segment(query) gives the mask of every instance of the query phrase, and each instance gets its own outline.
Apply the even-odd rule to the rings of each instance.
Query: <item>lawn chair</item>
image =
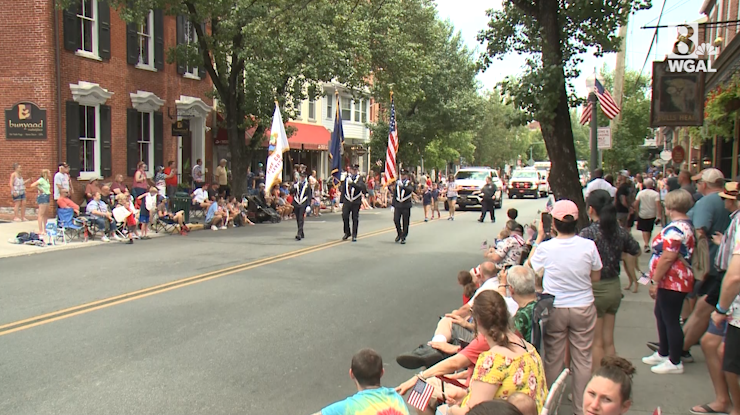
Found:
[[[70,208],[57,208],[57,231],[62,240],[64,244],[75,238],[79,238],[87,242],[89,233],[86,221],[74,217],[74,209]]]
[[[562,398],[566,388],[566,382],[570,372],[570,368],[565,368],[558,377],[551,387],[540,415],[557,415],[557,412],[561,403]]]
[[[115,226],[114,237],[119,240],[128,240],[127,229],[127,220],[132,214],[129,210],[120,206],[113,209],[112,212],[115,222]]]
[[[155,233],[159,233],[160,230],[166,232],[173,232],[177,230],[177,223],[167,218],[161,218],[157,215],[152,219],[151,224],[152,231],[153,229]]]

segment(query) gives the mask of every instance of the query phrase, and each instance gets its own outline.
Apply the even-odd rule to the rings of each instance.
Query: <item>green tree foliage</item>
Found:
[[[495,58],[502,58],[509,53],[528,54],[529,58],[522,77],[506,79],[502,84],[503,91],[517,107],[525,111],[526,118],[539,121],[552,165],[550,180],[556,197],[571,199],[579,205],[583,223],[587,218],[576,163],[576,151],[569,110],[570,106],[578,101],[573,94],[571,82],[579,73],[577,66],[580,61],[579,55],[593,48],[597,56],[616,51],[620,42],[615,30],[624,23],[632,11],[651,6],[649,0],[624,1],[620,0],[605,0],[596,4],[590,0],[514,0],[503,3],[503,9],[488,11],[490,19],[487,29],[479,35],[479,39],[487,43],[487,50],[480,63],[485,67],[492,65]]]

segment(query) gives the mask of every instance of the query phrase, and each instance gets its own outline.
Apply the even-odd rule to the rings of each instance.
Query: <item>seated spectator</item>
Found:
[[[420,346],[410,353],[399,355],[396,360],[398,364],[407,369],[416,369],[422,367],[429,367],[457,351],[462,343],[470,343],[476,336],[473,324],[469,320],[474,302],[481,293],[491,290],[497,290],[499,285],[498,270],[492,262],[486,262],[480,265],[483,282],[468,303],[439,320],[434,335],[429,343]],[[506,297],[504,300],[508,307],[510,314],[514,314],[519,306],[511,297]]]
[[[600,368],[596,371],[587,385],[583,400],[583,413],[605,415],[622,415],[628,412],[631,406],[632,377],[636,371],[632,364],[624,358],[613,356],[607,356],[602,359]]]
[[[470,300],[478,287],[473,280],[473,276],[470,271],[460,271],[458,274],[458,284],[463,287],[463,304],[467,304]]]
[[[494,247],[490,248],[486,256],[487,259],[495,263],[503,268],[505,268],[520,264],[525,245],[525,241],[523,237],[524,230],[522,226],[518,224],[510,231],[510,235]]]
[[[211,230],[215,231],[219,230],[219,226],[221,226],[224,222],[225,217],[219,210],[219,202],[213,202],[209,207],[205,217],[205,226],[211,228]]]
[[[238,203],[236,197],[231,196],[228,201],[226,205],[226,210],[228,214],[228,219],[227,221],[232,223],[234,227],[238,227],[243,226],[249,221],[246,216],[246,212],[242,209],[241,204]]]
[[[220,194],[219,193],[219,184],[217,183],[212,183],[208,189],[207,188],[208,198],[211,202],[213,202],[217,201]]]
[[[507,402],[513,405],[520,411],[522,415],[538,415],[539,413],[537,409],[536,401],[530,396],[524,393],[520,392],[516,392],[507,398]],[[473,413],[472,410],[468,413]],[[495,414],[500,414],[500,411]],[[476,408],[481,405],[479,404]]]
[[[516,220],[518,216],[518,210],[514,208],[510,208],[509,210],[508,208],[507,214],[508,220],[506,224],[506,228],[513,229],[519,224]]]
[[[373,349],[363,349],[353,356],[349,373],[357,388],[358,393],[344,400],[335,403],[324,408],[314,415],[375,414],[408,415],[408,409],[402,397],[392,389],[381,386],[381,378],[384,373],[382,358]]]
[[[104,233],[100,241],[109,242],[109,237],[111,229],[110,225],[113,220],[113,216],[106,203],[102,199],[101,192],[97,192],[93,194],[93,199],[87,203],[86,209],[86,213],[89,217],[89,220],[97,225],[98,229],[104,230]]]
[[[128,194],[128,190],[124,189],[125,193],[118,194],[115,198],[116,203],[116,207],[113,209],[125,209],[129,213],[125,219],[125,227],[127,231],[128,240],[125,242],[128,244],[133,244],[133,240],[135,235],[136,221],[135,217],[135,213],[131,205],[130,195]]]
[[[208,190],[201,187],[202,188],[196,188],[194,192],[191,195],[192,205],[204,209],[208,209],[211,203],[209,196]]]
[[[95,178],[90,179],[85,188],[85,201],[89,202],[89,201],[93,200],[95,193],[102,191],[101,190],[99,184],[99,178],[95,177]]]
[[[470,409],[468,413],[470,415],[537,415],[537,412],[531,413],[522,412],[520,408],[515,404],[513,404],[511,398],[505,401],[498,399],[496,400],[487,401],[479,404]],[[516,393],[513,395],[523,395],[522,393]],[[521,400],[517,400],[517,402],[522,402]]]
[[[147,193],[142,194],[137,198],[140,202],[139,222],[141,225],[141,239],[149,239],[148,234],[148,225],[151,219],[151,213],[156,212],[157,206],[163,197],[159,195],[157,187],[152,186]]]
[[[499,294],[505,297],[509,293],[519,307],[513,317],[515,332],[527,342],[531,342],[532,323],[534,314],[534,308],[537,302],[536,288],[534,271],[530,268],[518,265],[512,267],[507,271],[502,271],[499,275],[500,282],[498,290]]]
[[[128,189],[126,185],[123,182],[123,175],[119,174],[115,176],[115,179],[111,186],[111,189],[114,194],[117,195],[125,193]]]
[[[509,314],[505,300],[499,293],[489,290],[480,294],[472,311],[479,334],[484,335],[491,348],[479,356],[469,387],[467,396],[457,405],[450,407],[447,414],[452,415],[459,415],[467,413],[469,408],[491,399],[501,398],[505,399],[514,393],[523,392],[535,400],[538,412],[542,410],[548,390],[541,358],[533,346],[511,331],[509,324]]]
[[[166,199],[161,199],[157,207],[157,216],[159,221],[170,224],[177,224],[178,228],[178,231],[181,235],[186,236],[190,230],[184,222],[184,211],[179,211],[174,214],[169,210],[167,206]]]
[[[114,206],[114,201],[113,196],[114,196],[111,191],[111,187],[108,185],[103,185],[101,188],[101,200],[108,206],[108,210],[111,211]]]
[[[60,189],[60,198],[56,201],[57,207],[62,209],[66,208],[70,208],[74,209],[75,214],[79,216],[80,210],[80,206],[73,202],[69,197],[69,189]]]

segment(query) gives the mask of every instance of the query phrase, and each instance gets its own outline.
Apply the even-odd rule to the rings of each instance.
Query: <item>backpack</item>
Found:
[[[546,324],[554,304],[554,295],[543,293],[539,293],[537,296],[537,301],[533,309],[530,343],[534,346],[540,356],[544,356],[544,343],[543,341]]]

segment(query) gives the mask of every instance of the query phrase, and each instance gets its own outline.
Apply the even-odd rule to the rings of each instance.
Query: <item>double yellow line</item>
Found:
[[[123,294],[36,316],[6,324],[0,326],[0,336],[6,335],[79,315],[144,298],[199,283],[282,261],[298,257],[333,247],[348,242],[339,240],[303,248],[298,250],[229,267],[197,275]],[[362,235],[357,239],[363,239],[395,231],[395,226],[378,230]],[[410,224],[414,226],[423,223],[423,221],[417,221]]]

